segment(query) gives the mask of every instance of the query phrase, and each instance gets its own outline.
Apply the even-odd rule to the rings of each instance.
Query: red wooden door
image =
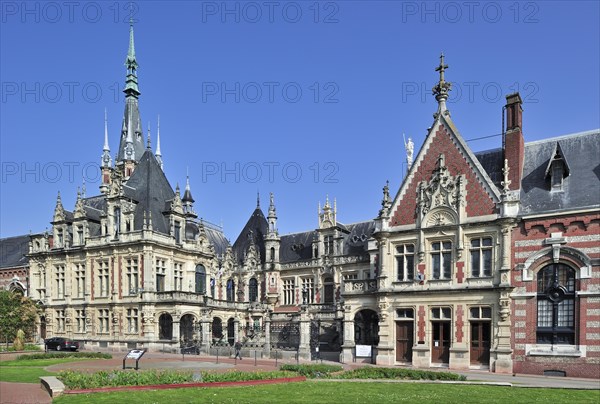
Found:
[[[432,325],[433,328],[432,349],[431,353],[432,357],[431,361],[434,363],[449,363],[449,355],[451,340],[451,322],[433,322]]]
[[[412,362],[412,349],[414,341],[413,338],[414,333],[412,321],[398,321],[396,328],[396,361],[405,362]]]

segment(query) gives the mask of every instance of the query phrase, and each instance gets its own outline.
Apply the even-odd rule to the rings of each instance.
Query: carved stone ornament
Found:
[[[436,169],[434,170],[430,182],[423,181],[419,184],[418,191],[418,205],[423,215],[438,207],[447,207],[457,212],[462,204],[464,204],[464,180],[463,176],[451,176],[445,164],[445,158],[444,154],[440,154],[438,160]]]

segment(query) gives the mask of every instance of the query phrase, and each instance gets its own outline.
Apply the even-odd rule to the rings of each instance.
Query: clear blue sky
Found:
[[[375,218],[380,207],[381,189],[388,178],[394,194],[402,181],[405,157],[402,134],[413,137],[418,151],[437,107],[430,90],[438,78],[434,71],[442,50],[450,67],[445,78],[455,84],[448,107],[464,139],[500,134],[504,96],[518,89],[524,99],[524,132],[527,141],[600,128],[599,1],[476,2],[315,1],[241,2],[184,2],[140,1],[135,6],[135,40],[139,66],[140,108],[145,132],[149,121],[155,145],[157,117],[160,113],[162,149],[166,173],[172,185],[184,183],[188,166],[198,215],[215,223],[223,223],[226,235],[233,241],[255,207],[257,190],[261,193],[263,209],[268,205],[268,192],[275,192],[280,233],[308,230],[317,227],[317,204],[327,196],[337,199],[339,222],[348,223]],[[104,109],[108,110],[111,155],[116,152],[123,111],[124,63],[128,42],[128,3],[81,1],[70,7],[62,2],[1,2],[1,176],[0,237],[43,231],[51,221],[57,193],[60,189],[66,209],[73,209],[77,189],[87,177],[87,196],[98,194],[98,171],[103,141]],[[469,143],[475,151],[500,147],[499,136]]]

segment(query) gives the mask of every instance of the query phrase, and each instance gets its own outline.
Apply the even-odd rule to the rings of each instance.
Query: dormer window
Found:
[[[333,236],[329,235],[331,236],[325,236],[324,240],[325,254],[326,255],[333,255],[334,253],[334,246],[333,248],[334,243]]]
[[[550,191],[553,192],[563,191],[564,180],[569,174],[569,166],[559,143],[557,142],[545,172],[545,177],[550,180]]]
[[[174,228],[174,233],[176,245],[181,243],[181,224],[179,221],[175,221]]]

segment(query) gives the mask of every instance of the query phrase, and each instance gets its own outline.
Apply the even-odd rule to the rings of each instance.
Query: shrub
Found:
[[[364,367],[361,368],[345,372],[336,376],[336,378],[345,379],[395,379],[418,380],[439,380],[462,381],[466,380],[465,376],[449,372],[440,372],[423,370],[396,368]]]
[[[58,376],[68,389],[86,389],[106,387],[151,385],[192,383],[198,380],[198,376],[191,371],[159,370],[155,370],[138,371],[130,370],[100,371],[95,373],[89,374],[69,370],[60,372]],[[293,377],[297,375],[291,372],[274,371],[268,372],[251,372],[229,371],[231,372],[219,373],[206,372],[202,373],[202,382],[223,382],[272,379],[286,377]]]
[[[24,348],[22,349],[25,351],[41,351],[42,349],[39,345],[29,344],[25,344]],[[11,351],[17,351],[14,346],[10,346],[7,348],[4,346],[0,346],[0,352]]]
[[[312,378],[316,378],[326,376],[334,372],[338,372],[343,370],[342,366],[338,365],[318,364],[307,364],[299,365],[289,364],[285,364],[280,367],[281,371],[282,370],[295,372],[306,377]]]
[[[63,352],[65,353],[42,353],[27,355],[20,355],[15,359],[18,360],[46,359],[67,358],[88,358],[107,359],[111,359],[112,355],[104,353],[87,352],[83,352],[71,353]]]

